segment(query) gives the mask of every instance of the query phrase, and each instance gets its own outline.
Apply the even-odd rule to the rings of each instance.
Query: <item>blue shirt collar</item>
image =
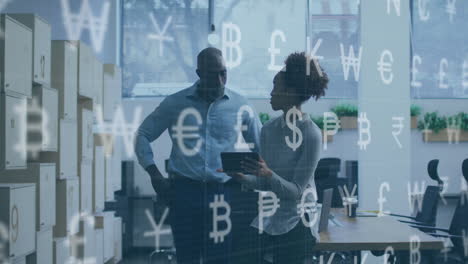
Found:
[[[196,81],[190,88],[189,86],[188,92],[186,96],[188,97],[195,98],[199,98],[199,97],[197,93],[197,87],[199,83],[199,81]],[[229,99],[232,97],[232,91],[226,87],[225,87],[223,96],[222,97],[222,98]]]

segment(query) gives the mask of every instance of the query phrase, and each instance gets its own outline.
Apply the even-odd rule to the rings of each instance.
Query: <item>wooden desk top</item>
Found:
[[[343,209],[333,209],[332,213],[342,226],[337,226],[330,222],[327,231],[320,233],[320,241],[313,250],[336,251],[382,250],[385,250],[388,246],[392,246],[394,250],[409,250],[411,237],[416,236],[420,239],[420,250],[439,250],[443,248],[443,244],[442,240],[426,234],[401,222],[397,221],[397,218],[389,216],[379,217],[365,217],[349,218],[344,215]]]

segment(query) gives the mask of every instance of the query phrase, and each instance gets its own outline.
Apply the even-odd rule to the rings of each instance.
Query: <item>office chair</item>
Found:
[[[468,201],[463,193],[459,200],[454,214],[450,225],[448,229],[443,228],[426,226],[416,225],[410,225],[413,227],[419,228],[423,228],[426,230],[430,230],[430,235],[437,237],[445,238],[449,238],[453,245],[453,254],[449,255],[451,262],[456,261],[459,263],[468,263],[468,252],[465,252],[465,244],[468,243]],[[465,159],[462,164],[462,173],[464,177],[466,182],[468,182],[468,159]],[[445,234],[436,233],[437,231],[445,233]],[[436,263],[440,263],[440,261],[436,261]]]
[[[422,205],[422,209],[417,211],[416,216],[410,216],[398,214],[391,213],[389,215],[401,218],[405,218],[409,220],[397,220],[401,222],[412,225],[420,225],[420,231],[427,232],[431,230],[424,228],[427,226],[434,227],[436,223],[436,219],[439,199],[440,199],[441,186],[443,186],[443,181],[439,178],[438,173],[438,168],[439,160],[435,159],[428,162],[427,171],[431,179],[437,181],[438,186],[427,186],[423,196]],[[384,251],[371,251],[372,254],[376,256],[382,256],[384,253]],[[392,255],[389,261],[390,263],[394,263],[396,260],[396,256]]]
[[[326,189],[333,188],[334,192],[332,206],[333,207],[343,207],[341,198],[337,189],[338,184],[337,183],[338,173],[341,167],[341,160],[338,158],[324,158],[319,160],[314,175],[318,199],[317,203],[322,203],[323,197],[323,191]]]
[[[427,186],[423,196],[422,207],[420,211],[419,209],[415,217],[411,216],[396,214],[391,214],[389,215],[408,219],[411,221],[405,220],[398,220],[401,222],[411,224],[416,224],[426,226],[435,226],[439,199],[440,199],[440,193],[443,187],[443,182],[440,178],[437,171],[439,162],[439,160],[435,159],[429,162],[427,168],[428,173],[430,178],[438,182],[438,186]]]

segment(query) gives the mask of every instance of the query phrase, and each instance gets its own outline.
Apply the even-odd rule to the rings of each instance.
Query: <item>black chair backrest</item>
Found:
[[[415,221],[422,222],[430,226],[435,226],[438,207],[439,197],[440,199],[439,190],[439,186],[427,186],[423,197],[421,210],[416,214]]]
[[[459,236],[464,236],[466,241],[468,238],[468,201],[464,200],[463,196],[459,201],[452,219],[449,229],[449,234]],[[468,242],[463,242],[463,238],[456,238],[452,237],[451,240],[454,246],[455,251],[461,256],[468,260],[468,257],[465,252],[464,244]]]
[[[440,178],[438,174],[438,168],[439,160],[437,159],[433,159],[428,163],[427,170],[430,178],[438,182],[439,185],[443,184],[443,182]]]
[[[324,158],[319,160],[315,171],[314,176],[318,198],[318,202],[322,204],[323,196],[323,190],[331,188],[335,189],[333,197],[333,207],[340,205],[342,206],[341,198],[339,197],[339,193],[337,189],[337,181],[338,173],[340,170],[341,164],[341,160],[338,158]]]
[[[468,158],[464,160],[462,164],[462,173],[466,181],[468,182]]]

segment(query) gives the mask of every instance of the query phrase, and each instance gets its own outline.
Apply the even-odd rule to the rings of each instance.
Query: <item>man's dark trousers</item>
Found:
[[[173,176],[171,180],[170,220],[176,248],[177,258],[177,263],[200,263],[200,257],[206,263],[242,263],[243,255],[246,251],[251,250],[253,245],[249,245],[248,241],[252,241],[250,223],[255,218],[257,211],[257,194],[252,191],[242,191],[240,185],[233,180],[223,183],[197,181],[181,176]],[[216,244],[214,238],[210,238],[210,232],[214,231],[213,209],[209,205],[215,201],[215,195],[227,202],[231,209],[230,219],[232,224],[231,232]],[[217,221],[218,231],[224,231],[227,226],[225,221]],[[216,210],[218,215],[224,215],[226,211],[223,206]]]

